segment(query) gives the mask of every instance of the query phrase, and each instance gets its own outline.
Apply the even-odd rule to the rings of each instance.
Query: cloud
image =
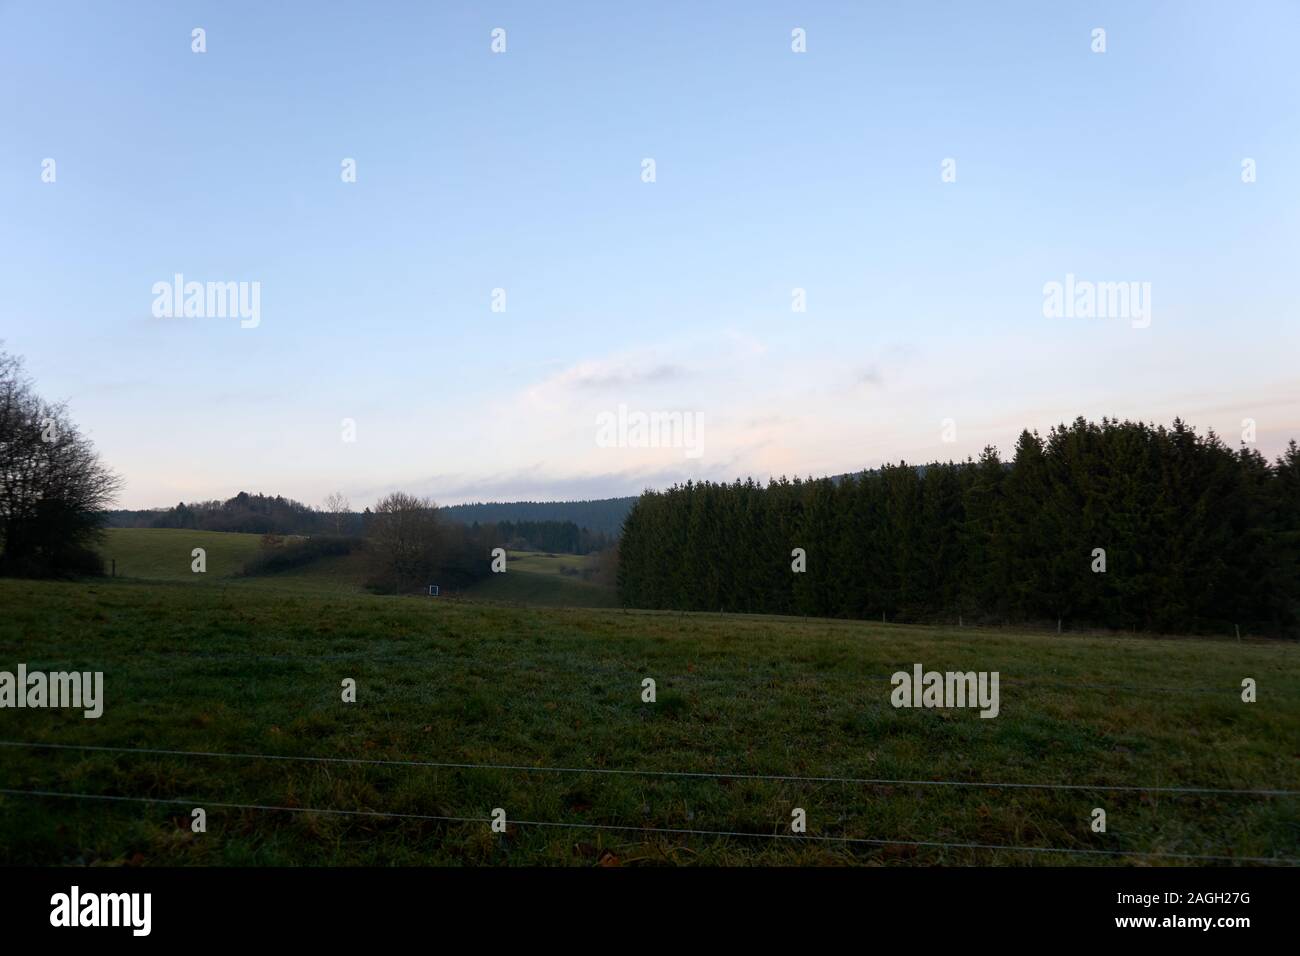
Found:
[[[674,360],[664,354],[666,349],[626,352],[589,359],[564,367],[522,390],[518,397],[527,406],[556,409],[575,406],[583,406],[605,393],[617,393],[621,399],[643,389],[654,389],[664,385],[681,383],[698,377],[697,371],[683,361]]]
[[[623,367],[604,369],[575,369],[570,383],[573,387],[585,389],[602,389],[662,383],[681,380],[691,373],[682,365],[662,364],[653,367],[642,369]]]
[[[355,496],[358,500],[367,501],[397,490],[430,495],[441,505],[498,501],[540,501],[597,499],[638,495],[648,488],[662,488],[691,478],[695,480],[710,476],[695,472],[686,467],[645,470],[634,469],[587,474],[554,474],[539,465],[499,473],[479,475],[462,474],[434,475],[401,483],[360,489]]]
[[[854,379],[855,383],[861,385],[877,386],[882,384],[883,380],[883,375],[877,366],[873,365],[856,372]]]

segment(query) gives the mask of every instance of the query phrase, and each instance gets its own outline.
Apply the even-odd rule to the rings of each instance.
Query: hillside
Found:
[[[115,509],[104,512],[107,528],[200,528],[205,530],[241,533],[317,534],[336,533],[355,535],[364,533],[366,516],[356,511],[333,515],[285,497],[242,492],[228,500],[181,503],[174,507],[137,510]],[[610,538],[618,538],[624,520],[636,501],[635,497],[591,500],[536,502],[495,502],[457,505],[440,508],[439,513],[446,520],[463,524],[487,524],[533,522],[572,522],[580,529]]]
[[[478,503],[446,506],[439,512],[450,520],[466,523],[492,523],[504,521],[571,521],[580,527],[615,537],[619,535],[624,520],[637,500],[636,496],[617,498],[590,500],[537,502],[530,501]]]
[[[109,528],[100,550],[105,560],[106,569],[120,577],[153,580],[179,580],[206,583],[237,574],[244,564],[258,552],[261,535],[250,534],[173,529]],[[206,572],[201,574],[192,570],[192,550],[199,547],[206,551]]]
[[[579,607],[604,608],[617,606],[617,595],[612,587],[604,586],[584,576],[592,573],[597,565],[593,555],[548,554],[525,552],[509,552],[506,573],[492,575],[467,591],[464,596],[471,599],[550,607]]]

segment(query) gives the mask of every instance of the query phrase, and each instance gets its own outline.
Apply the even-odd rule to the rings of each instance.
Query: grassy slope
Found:
[[[1300,738],[1300,650],[1295,645],[1027,635],[752,617],[534,608],[313,593],[234,585],[224,588],[117,580],[86,585],[0,581],[0,665],[105,670],[107,711],[97,722],[63,711],[4,710],[5,739],[171,749],[552,766],[883,778],[1300,789],[1294,742]],[[1299,857],[1300,811],[1294,798],[864,785],[368,766],[0,748],[0,777],[8,787],[303,807],[364,809],[485,819],[493,807],[505,807],[511,819],[785,833],[794,805],[807,809],[810,834],[883,839]],[[485,825],[209,808],[209,834],[190,834],[187,807],[0,796],[0,844],[10,862],[281,863],[591,863],[609,851],[622,862],[758,862],[1085,863],[1133,861],[1000,851],[697,837],[519,826],[496,838]],[[997,669],[1003,674],[1002,717],[984,721],[971,712],[894,710],[886,676],[918,660],[928,668]],[[1260,681],[1260,703],[1241,704],[1237,685],[1246,674]],[[1088,815],[1096,805],[1108,809],[1109,833],[1090,833]],[[358,680],[359,703],[340,703],[342,678]],[[658,703],[640,702],[641,679],[658,680]]]
[[[509,552],[506,572],[492,575],[468,590],[464,596],[477,600],[512,603],[532,606],[609,608],[617,606],[617,598],[613,589],[596,584],[577,575],[563,573],[564,569],[581,571],[594,568],[595,558],[591,555],[581,555]]]
[[[154,580],[179,580],[206,583],[235,574],[259,550],[260,535],[169,529],[109,529],[101,550],[108,568],[115,559],[117,576]],[[191,570],[193,548],[204,548],[206,552],[206,572],[201,574]]]

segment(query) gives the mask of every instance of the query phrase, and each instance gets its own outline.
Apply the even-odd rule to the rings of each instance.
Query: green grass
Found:
[[[227,579],[224,587],[199,586],[182,574],[177,582],[0,582],[0,668],[103,670],[106,712],[98,721],[57,710],[4,710],[4,739],[113,747],[547,767],[927,780],[1300,790],[1300,649],[1295,644],[1068,636],[723,615],[545,608],[330,593]],[[390,766],[0,747],[3,788],[182,800],[178,806],[0,795],[0,846],[10,863],[277,864],[686,864],[690,863],[1079,864],[1179,862],[1154,856],[1098,857],[911,845],[932,842],[1279,858],[1300,856],[1300,810],[1294,797],[986,788]],[[970,711],[896,710],[889,705],[889,674],[919,661],[927,668],[1001,671],[1001,717],[986,721]],[[784,834],[794,806],[807,810],[810,835],[897,841],[882,845],[512,825],[505,835],[492,835],[485,820],[501,806],[510,820]],[[216,803],[471,817],[469,823],[221,808]],[[190,833],[189,808],[208,804],[208,834]],[[1241,677],[1259,681],[1259,703],[1240,702]],[[1090,812],[1099,805],[1108,812],[1108,833],[1090,832]],[[350,676],[359,684],[358,703],[342,703],[339,683]],[[658,702],[640,701],[644,677],[658,681]]]
[[[260,549],[261,535],[172,529],[132,529],[109,529],[100,550],[105,559],[106,571],[115,560],[117,577],[209,583],[236,574]],[[206,571],[200,574],[192,570],[192,550],[201,547],[206,550]]]
[[[242,578],[232,583],[242,588],[327,595],[356,595],[366,593],[364,586],[368,573],[364,554],[358,552],[353,554],[324,557],[303,566],[280,572]]]
[[[509,603],[531,606],[608,608],[617,606],[617,596],[613,589],[596,583],[582,576],[584,571],[590,572],[595,566],[595,555],[550,554],[534,552],[509,552],[505,572],[493,574],[466,591],[465,596],[477,600]]]
[[[582,555],[516,551],[509,551],[507,564],[508,572],[519,571],[554,575],[568,577],[573,576],[564,572],[582,572],[594,569],[596,565],[596,558],[595,554]]]

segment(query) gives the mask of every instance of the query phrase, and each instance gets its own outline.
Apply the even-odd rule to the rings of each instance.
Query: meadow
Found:
[[[108,568],[115,564],[117,576],[146,580],[182,581],[202,585],[237,583],[241,586],[340,594],[363,594],[367,571],[363,553],[323,558],[303,567],[275,574],[232,580],[261,549],[261,535],[172,529],[109,529],[101,550]],[[520,604],[532,606],[614,607],[617,603],[614,591],[582,577],[594,567],[594,556],[509,551],[506,574],[494,574],[459,595],[449,592],[444,597],[468,597],[481,601]],[[192,572],[192,549],[205,548],[208,569],[203,575]]]
[[[120,577],[148,580],[173,580],[201,584],[214,583],[234,575],[258,552],[261,539],[260,535],[173,529],[108,529],[101,549],[106,569]],[[206,553],[207,571],[201,575],[192,571],[192,550],[201,547]]]
[[[264,578],[234,577],[244,541],[210,541],[207,576],[188,571],[192,532],[115,532],[120,567],[138,576],[80,582],[0,581],[0,669],[104,671],[106,706],[98,721],[69,710],[1,710],[0,789],[43,792],[44,796],[0,794],[0,855],[8,863],[163,864],[869,864],[1139,865],[1286,862],[1300,858],[1300,648],[1295,643],[1041,633],[779,617],[534,606],[471,596],[450,600],[365,595],[338,562]],[[938,670],[997,670],[1001,676],[1001,715],[988,721],[972,710],[906,710],[890,706],[890,674],[919,664]],[[570,556],[518,556],[507,573],[594,588],[557,570]],[[207,833],[191,831],[191,809],[206,808]],[[1242,678],[1257,680],[1258,702],[1241,701]],[[807,834],[791,834],[792,809],[806,812]],[[505,810],[506,833],[491,832],[493,809]],[[1106,810],[1106,833],[1089,827],[1096,808]],[[341,699],[345,679],[356,681],[356,702]],[[642,700],[644,679],[656,681],[656,701]]]

